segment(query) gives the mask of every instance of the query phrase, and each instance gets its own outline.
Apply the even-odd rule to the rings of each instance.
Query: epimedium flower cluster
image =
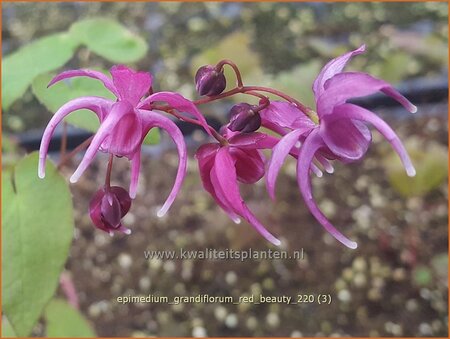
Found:
[[[152,92],[152,75],[144,72],[136,72],[122,65],[115,66],[110,70],[111,78],[102,73],[90,70],[79,70],[63,72],[52,80],[49,86],[61,80],[77,76],[86,76],[100,80],[116,97],[115,101],[97,97],[82,97],[68,102],[57,111],[47,126],[42,139],[40,151],[39,177],[44,178],[45,161],[51,136],[56,127],[68,114],[79,109],[89,109],[96,114],[100,122],[100,127],[92,139],[81,162],[70,179],[72,183],[77,181],[87,168],[98,151],[110,154],[105,183],[96,193],[90,204],[90,216],[96,227],[111,234],[118,232],[129,234],[130,230],[122,225],[122,219],[130,209],[132,200],[136,197],[140,170],[141,146],[146,134],[153,128],[157,127],[167,131],[178,148],[179,164],[174,186],[158,215],[163,216],[172,204],[181,187],[187,168],[187,151],[183,136],[177,125],[165,115],[203,127],[215,141],[200,146],[195,155],[203,187],[234,222],[239,223],[242,218],[272,244],[279,245],[280,241],[262,224],[249,208],[240,194],[239,184],[253,184],[265,178],[268,195],[274,199],[276,179],[285,159],[290,156],[297,160],[297,180],[300,192],[308,209],[320,224],[335,238],[349,248],[357,248],[356,242],[349,239],[336,229],[320,210],[313,197],[311,185],[310,172],[323,177],[323,170],[328,173],[334,173],[333,161],[349,163],[361,160],[371,144],[371,132],[368,126],[372,126],[384,136],[398,154],[409,176],[415,176],[415,170],[407,153],[399,138],[386,122],[369,110],[348,102],[349,99],[370,95],[379,91],[391,97],[413,113],[418,109],[388,83],[365,73],[344,71],[344,67],[353,56],[364,53],[364,46],[333,59],[324,66],[313,85],[316,106],[314,110],[304,105],[300,101],[272,88],[257,86],[244,86],[239,69],[233,62],[224,59],[215,65],[207,65],[200,68],[195,76],[196,90],[203,98],[192,101],[175,92]],[[230,111],[231,120],[218,131],[209,126],[199,108],[203,104],[230,97],[236,94],[245,94],[258,100],[257,104],[244,102],[234,105]],[[131,162],[131,180],[128,193],[124,188],[109,185],[113,157],[127,157]],[[236,76],[236,86],[226,92],[225,66],[232,67]],[[261,150],[271,150],[271,158],[267,160]],[[259,131],[261,127],[272,132],[269,134]],[[268,94],[280,98],[276,100],[269,99]]]

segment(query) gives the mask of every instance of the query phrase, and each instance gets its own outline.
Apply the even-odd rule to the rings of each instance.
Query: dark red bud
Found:
[[[244,133],[248,133],[256,131],[261,125],[261,119],[260,115],[256,112],[258,107],[256,106],[245,103],[234,105],[230,111],[231,118],[230,123],[228,127],[230,130],[235,132],[239,131]]]
[[[115,186],[108,188],[103,188],[97,191],[90,203],[89,208],[90,217],[96,227],[111,234],[113,231],[117,231],[129,234],[130,230],[126,228],[121,224],[121,220],[128,212],[131,206],[131,199],[127,191],[121,187]]]
[[[211,65],[206,65],[199,68],[197,72],[195,77],[196,89],[198,93],[202,96],[204,95],[209,96],[214,96],[219,94],[223,92],[226,87],[226,79],[223,70],[217,71],[215,67]]]

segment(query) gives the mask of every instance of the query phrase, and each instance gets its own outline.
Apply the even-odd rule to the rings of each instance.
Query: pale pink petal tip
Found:
[[[240,224],[241,223],[241,219],[238,217],[233,217],[232,220],[235,224]]]
[[[40,167],[39,166],[38,172],[38,176],[40,179],[44,179],[45,177],[45,169],[44,169]]]
[[[281,245],[281,241],[279,239],[275,238],[274,237],[271,241],[271,243],[275,245],[275,246],[279,246]]]
[[[130,235],[132,233],[131,229],[127,228],[122,226],[120,229],[121,232],[127,235]]]
[[[135,199],[137,194],[137,193],[135,189],[132,190],[131,189],[129,195],[131,199]]]
[[[350,241],[345,244],[345,245],[351,249],[356,249],[358,246],[356,242]]]
[[[413,105],[412,104],[409,110],[411,113],[416,113],[418,109],[417,110],[417,106]]]
[[[413,166],[409,166],[411,167],[406,168],[407,175],[410,177],[414,177],[416,175],[416,171],[414,167]]]
[[[165,204],[157,213],[157,217],[161,218],[164,217],[168,210],[170,206]]]
[[[78,180],[80,176],[75,172],[70,178],[70,180],[69,178],[70,183],[76,183]]]
[[[323,173],[315,164],[311,164],[310,170],[318,177],[320,178],[323,177]]]

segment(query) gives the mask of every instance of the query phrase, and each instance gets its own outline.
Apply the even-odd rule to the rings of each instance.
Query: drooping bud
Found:
[[[196,74],[195,78],[196,90],[200,95],[213,96],[217,95],[223,92],[226,87],[226,79],[223,70],[218,71],[214,66],[210,65],[206,65],[199,68]]]
[[[261,117],[257,112],[258,106],[252,105],[245,103],[239,103],[241,104],[234,105],[230,111],[231,118],[230,123],[228,127],[230,130],[235,132],[238,131],[245,133],[253,132],[257,130],[261,125]]]
[[[113,232],[121,232],[129,235],[132,231],[122,225],[121,220],[128,212],[131,206],[131,199],[127,191],[121,187],[114,186],[109,188],[103,188],[97,191],[90,203],[89,208],[90,217],[96,227],[112,235],[113,235]]]

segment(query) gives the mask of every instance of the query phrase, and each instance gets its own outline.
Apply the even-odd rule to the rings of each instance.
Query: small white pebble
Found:
[[[278,314],[273,312],[271,312],[267,314],[266,318],[267,324],[271,327],[276,328],[279,326],[280,322],[280,320]]]
[[[221,306],[219,306],[215,308],[214,313],[215,316],[218,321],[224,321],[227,315],[227,311],[225,307]]]
[[[200,338],[207,337],[207,333],[205,328],[201,327],[194,327],[192,331],[192,336],[198,338]]]
[[[230,285],[234,285],[237,281],[238,278],[235,272],[233,271],[228,271],[225,276],[225,281]]]
[[[350,301],[351,299],[351,295],[349,291],[345,289],[338,292],[338,299],[343,302],[345,303]]]
[[[132,263],[132,258],[129,254],[123,253],[121,253],[118,258],[119,264],[121,268],[127,269],[131,267]]]
[[[229,328],[236,328],[238,324],[238,317],[233,313],[234,314],[229,314],[225,319],[225,325]]]
[[[291,333],[290,337],[294,338],[298,338],[303,337],[303,336],[302,332],[298,331],[299,330],[295,330]]]

